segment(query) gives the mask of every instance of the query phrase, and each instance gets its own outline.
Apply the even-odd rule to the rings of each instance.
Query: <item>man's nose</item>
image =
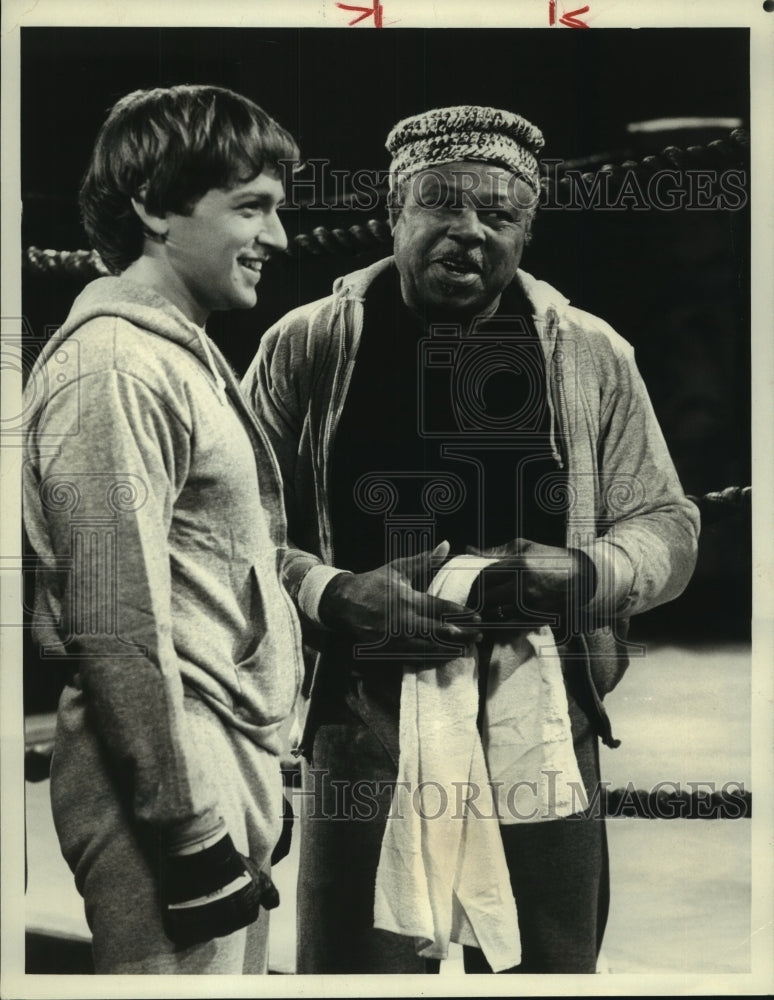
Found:
[[[485,238],[484,230],[476,210],[470,206],[466,206],[457,211],[453,220],[448,229],[448,235],[461,242],[470,243],[484,242]]]
[[[257,236],[257,240],[262,246],[273,249],[276,252],[282,252],[286,250],[288,245],[287,235],[276,211],[273,211],[264,217],[262,226]]]

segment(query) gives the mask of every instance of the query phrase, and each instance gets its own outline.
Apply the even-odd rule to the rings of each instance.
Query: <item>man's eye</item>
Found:
[[[482,220],[489,222],[497,221],[498,222],[508,222],[513,220],[509,212],[505,210],[486,210],[479,213]]]
[[[250,214],[254,214],[258,212],[270,212],[272,209],[272,204],[267,201],[261,200],[257,200],[244,203],[239,206],[238,210]],[[274,207],[279,208],[279,206]]]

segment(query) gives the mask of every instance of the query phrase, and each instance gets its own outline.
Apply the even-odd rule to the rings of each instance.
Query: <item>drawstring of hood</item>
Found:
[[[205,354],[209,368],[215,380],[221,405],[226,405],[227,401],[226,388],[226,383],[217,368],[206,331],[199,326],[193,325],[200,343]]]
[[[552,374],[555,366],[559,367],[559,360],[556,349],[556,333],[559,322],[559,316],[551,305],[545,313],[545,328],[544,336],[551,349],[545,351],[546,361],[546,402],[548,406],[549,425],[548,442],[551,449],[551,454],[559,469],[564,469],[564,463],[556,439],[556,428],[558,417],[554,403],[554,395],[552,391]],[[535,315],[536,326],[539,321]]]
[[[556,329],[558,325],[558,316],[552,307],[547,313],[545,322],[546,328],[546,336],[549,342],[553,339],[553,349],[546,363],[546,374],[547,388],[546,397],[550,420],[549,443],[553,458],[560,469],[564,469],[564,463],[558,448],[556,433],[557,422],[558,418],[552,392],[552,373],[554,366],[560,364],[556,355]]]

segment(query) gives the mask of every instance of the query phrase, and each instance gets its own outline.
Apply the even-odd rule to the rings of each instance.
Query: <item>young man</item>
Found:
[[[520,269],[539,192],[540,130],[520,116],[500,109],[465,106],[431,110],[398,123],[389,135],[394,256],[337,280],[332,296],[296,310],[266,333],[244,384],[269,434],[283,472],[292,548],[285,565],[285,581],[319,649],[302,748],[309,761],[299,883],[299,972],[420,972],[445,949],[400,913],[404,900],[395,893],[395,911],[374,920],[384,835],[404,747],[400,740],[403,665],[436,650],[430,668],[449,656],[449,639],[480,642],[481,726],[490,782],[501,790],[498,811],[503,850],[518,911],[519,941],[505,942],[518,972],[594,973],[607,915],[608,877],[604,821],[583,811],[560,816],[551,810],[551,748],[569,738],[571,766],[591,803],[599,782],[598,740],[615,745],[600,698],[613,688],[626,666],[625,630],[628,617],[678,596],[691,576],[697,552],[698,514],[683,493],[629,345],[602,320],[572,306],[555,288]],[[502,558],[484,571],[482,600],[465,595],[462,602],[481,609],[485,633],[511,637],[513,654],[494,663],[492,638],[481,640],[470,609],[453,627],[395,557],[442,539],[458,554],[475,547]],[[481,892],[471,913],[486,924],[496,890],[490,856],[482,855]],[[394,862],[395,879],[406,877],[408,903],[424,888],[409,878],[419,867],[419,848]],[[546,797],[546,808],[523,808],[509,792],[532,787]],[[484,945],[464,949],[468,971],[491,971]],[[559,650],[544,665],[527,647],[539,628],[546,647]],[[512,692],[524,673],[538,679],[526,697]],[[443,709],[427,723],[443,731]],[[363,789],[384,789],[363,805]]]
[[[266,971],[267,907],[277,902],[266,869],[282,823],[279,729],[292,708],[299,683],[301,658],[296,615],[277,577],[286,543],[277,463],[225,360],[203,327],[211,311],[253,307],[264,261],[287,244],[276,210],[283,199],[280,162],[299,157],[294,139],[254,103],[228,90],[207,86],[179,86],[129,94],[114,106],[99,134],[79,199],[90,239],[115,276],[94,280],[78,297],[65,324],[45,347],[25,390],[28,413],[24,481],[24,524],[39,559],[34,628],[44,656],[65,659],[69,678],[60,700],[51,777],[52,808],[60,844],[84,899],[97,973],[238,973]]]

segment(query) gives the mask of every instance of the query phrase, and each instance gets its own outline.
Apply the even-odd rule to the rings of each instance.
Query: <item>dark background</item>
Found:
[[[747,29],[510,29],[26,29],[21,29],[23,246],[71,250],[86,247],[75,196],[97,131],[113,101],[133,89],[180,83],[212,83],[228,86],[254,99],[297,137],[305,160],[329,158],[331,170],[385,170],[389,164],[383,140],[398,119],[432,107],[461,103],[493,105],[517,111],[540,126],[546,137],[545,157],[575,160],[606,152],[617,160],[703,140],[677,132],[636,141],[626,131],[627,123],[684,116],[737,117],[746,128],[750,115]],[[749,210],[736,211],[542,211],[522,266],[558,287],[576,305],[602,316],[636,347],[637,358],[686,492],[697,494],[750,482],[749,317]],[[682,598],[632,621],[633,637],[692,641],[748,638],[750,625],[750,528],[748,515],[740,514],[703,529],[697,573]],[[388,246],[358,256],[298,254],[278,260],[263,274],[257,308],[247,313],[214,314],[207,327],[240,373],[249,365],[265,327],[295,305],[329,293],[332,279],[386,254]],[[24,273],[23,309],[37,340],[63,321],[82,281]],[[320,225],[341,227],[387,217],[382,204],[369,213],[288,208],[282,217],[290,238]],[[27,708],[50,707],[56,668],[38,664],[28,647]]]

